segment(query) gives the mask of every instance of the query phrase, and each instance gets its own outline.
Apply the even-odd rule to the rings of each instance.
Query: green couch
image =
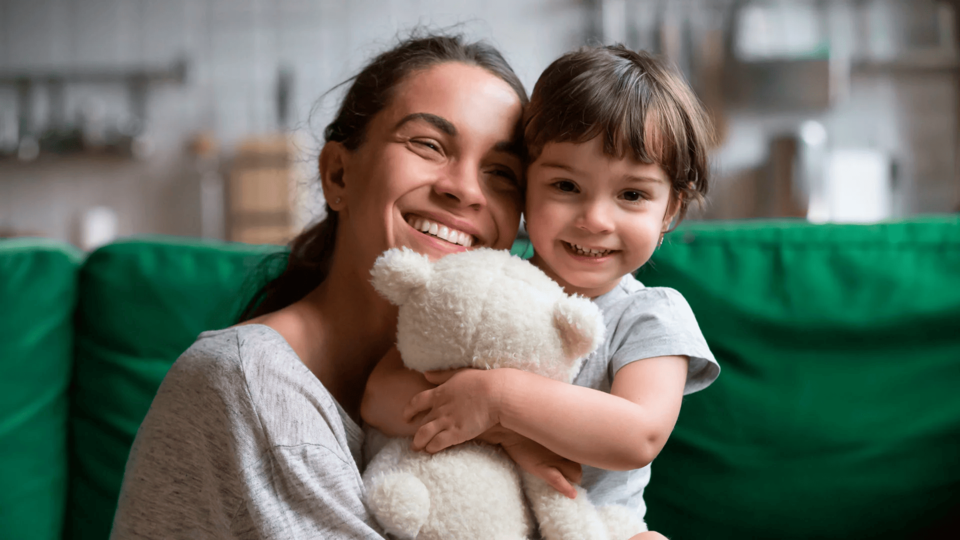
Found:
[[[960,219],[950,215],[868,226],[808,224],[794,221],[689,223],[673,234],[638,276],[645,284],[676,287],[688,299],[723,370],[714,386],[686,398],[676,430],[657,462],[647,494],[649,524],[673,538],[931,538],[935,527],[956,527],[960,508]],[[65,244],[32,239],[0,241],[0,539],[101,539],[107,537],[129,445],[167,368],[202,330],[229,326],[252,288],[282,266],[255,272],[264,256],[283,256],[278,248],[155,237],[119,241],[85,257]],[[529,247],[518,241],[514,252],[529,255]]]

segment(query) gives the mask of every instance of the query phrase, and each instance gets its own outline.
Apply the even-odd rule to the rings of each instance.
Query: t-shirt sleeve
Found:
[[[188,350],[174,365],[166,376],[136,437],[127,464],[111,538],[157,538],[275,539],[285,538],[378,539],[382,538],[368,521],[355,466],[330,435],[331,444],[274,445],[248,389],[237,354],[215,350]]]
[[[611,342],[612,353],[609,366],[611,380],[623,366],[639,360],[663,356],[689,356],[688,371],[684,394],[692,393],[707,387],[718,377],[720,369],[701,332],[691,308],[680,293],[670,288],[657,287],[641,289],[632,295],[631,301],[614,330]]]

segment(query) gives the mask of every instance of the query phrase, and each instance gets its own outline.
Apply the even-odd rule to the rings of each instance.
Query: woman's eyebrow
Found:
[[[429,113],[412,113],[401,119],[395,126],[394,130],[398,129],[403,125],[408,122],[417,120],[421,120],[429,123],[444,133],[451,136],[456,136],[457,132],[456,127],[449,121],[439,116]]]
[[[507,153],[519,158],[522,156],[522,143],[517,141],[500,141],[495,144],[494,149],[497,152]]]

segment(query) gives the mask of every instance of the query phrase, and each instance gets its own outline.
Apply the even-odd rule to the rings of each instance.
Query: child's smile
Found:
[[[649,259],[676,211],[676,206],[667,175],[659,165],[642,163],[630,158],[619,159],[604,154],[601,137],[583,143],[548,143],[528,171],[526,222],[535,253],[532,261],[571,293],[594,297],[612,290],[623,276],[636,270]]]
[[[564,242],[564,246],[575,256],[585,257],[589,259],[600,259],[610,255],[618,251],[616,250],[601,248],[593,248],[567,242]]]

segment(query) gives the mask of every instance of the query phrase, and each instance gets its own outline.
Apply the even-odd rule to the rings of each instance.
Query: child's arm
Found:
[[[650,463],[663,447],[677,420],[686,381],[688,358],[684,356],[666,356],[635,361],[619,369],[609,393],[564,383],[515,369],[464,370],[426,374],[427,380],[441,385],[415,397],[403,412],[406,419],[427,412],[414,439],[414,447],[434,452],[472,438],[498,423],[572,461],[609,470],[628,470],[642,467]]]
[[[425,390],[436,388],[421,373],[405,368],[399,353],[394,347],[376,366],[368,379],[361,405],[361,416],[366,423],[393,437],[413,436],[422,423],[420,417],[412,417],[408,422],[403,415],[404,408],[414,396]],[[570,482],[580,483],[581,469],[578,464],[557,455],[537,443],[499,426],[480,433],[477,438],[492,444],[499,444],[509,456],[524,470],[542,479],[559,492],[571,498],[575,497],[576,493]]]

